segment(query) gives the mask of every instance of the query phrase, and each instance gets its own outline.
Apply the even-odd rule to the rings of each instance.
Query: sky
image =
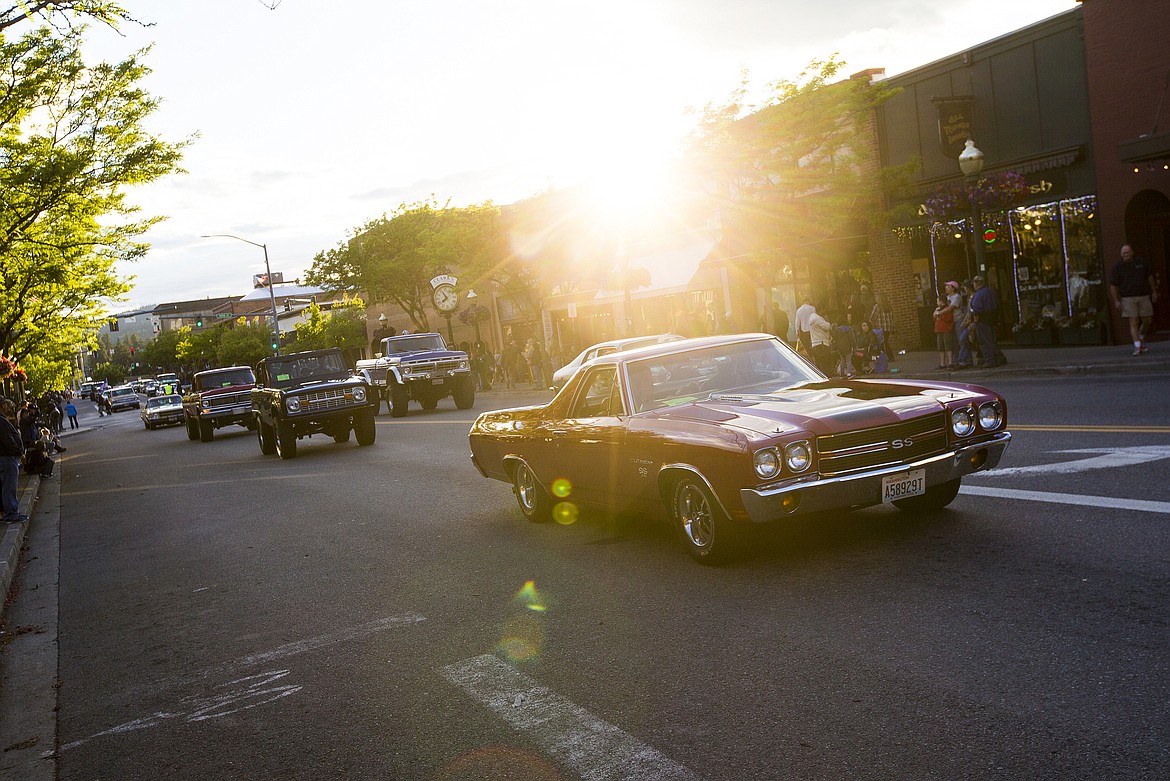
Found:
[[[143,60],[152,71],[141,85],[162,104],[146,126],[170,142],[191,138],[180,173],[129,191],[144,214],[169,217],[144,238],[152,245],[146,258],[118,267],[135,284],[125,301],[110,304],[114,312],[170,301],[245,294],[264,267],[264,250],[237,240],[200,236],[227,233],[266,247],[272,270],[290,281],[304,274],[316,254],[336,246],[367,222],[427,198],[458,206],[489,201],[504,205],[543,191],[594,179],[620,193],[644,166],[675,154],[704,105],[724,103],[746,73],[752,97],[759,99],[772,81],[797,79],[811,60],[839,53],[846,75],[877,67],[892,77],[1073,8],[1073,0],[468,0],[122,0],[131,14],[152,27],[91,28],[85,52],[90,60],[116,61],[151,45]]]

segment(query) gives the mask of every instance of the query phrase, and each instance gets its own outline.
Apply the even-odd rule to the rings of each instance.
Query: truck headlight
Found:
[[[951,412],[951,423],[953,432],[956,436],[965,437],[969,435],[974,431],[975,425],[975,419],[974,410],[968,406]]]
[[[360,386],[354,388],[352,395],[355,402],[360,403],[364,403],[367,396],[365,388]]]
[[[458,364],[458,370],[469,370],[470,367],[469,360],[461,360]]]
[[[286,408],[289,413],[298,413],[301,407],[301,401],[297,396],[286,398],[285,404]]]
[[[806,441],[801,441],[788,444],[784,450],[786,466],[793,472],[798,473],[807,470],[811,465],[812,460],[810,444]]]
[[[769,448],[755,452],[753,458],[755,471],[758,477],[766,480],[774,478],[780,473],[781,467],[781,463],[779,455],[774,449]]]

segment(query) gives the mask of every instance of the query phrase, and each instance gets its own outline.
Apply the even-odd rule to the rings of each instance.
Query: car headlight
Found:
[[[774,449],[765,449],[755,452],[753,459],[755,471],[758,477],[765,480],[774,478],[781,472],[781,463],[779,455]]]
[[[209,409],[212,405],[211,399],[203,399],[201,402],[201,406],[205,409]]]
[[[458,367],[459,370],[470,370],[470,365],[468,360],[463,360],[459,362]]]
[[[982,404],[979,408],[979,424],[981,428],[987,431],[992,431],[1000,427],[1003,423],[1003,416],[1001,407],[998,402],[989,402]]]
[[[812,461],[811,448],[809,442],[805,441],[791,443],[785,447],[784,452],[785,463],[790,471],[797,473],[807,470],[811,465]]]
[[[298,413],[301,407],[301,401],[297,396],[286,398],[285,405],[289,413]]]
[[[969,407],[966,407],[952,411],[951,416],[951,421],[952,429],[955,435],[961,437],[965,437],[971,434],[975,428],[975,417],[973,409]]]
[[[352,394],[355,402],[360,403],[364,403],[366,400],[366,391],[364,387],[355,387]]]

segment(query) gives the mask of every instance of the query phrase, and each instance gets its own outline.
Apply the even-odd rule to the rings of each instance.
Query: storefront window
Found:
[[[1103,274],[1103,262],[1099,246],[1096,216],[1096,200],[1093,195],[1060,202],[1064,226],[1067,263],[1067,283],[1070,317],[1079,325],[1097,321],[1104,301]]]
[[[1058,202],[1014,209],[1010,216],[1015,257],[1015,274],[1021,321],[1027,323],[1041,319],[1052,320],[1068,316],[1065,263],[1063,250],[1061,213]]]

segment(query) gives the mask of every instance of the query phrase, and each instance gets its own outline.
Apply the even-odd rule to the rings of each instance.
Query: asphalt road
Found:
[[[59,773],[61,779],[784,779],[1164,779],[1170,776],[1170,454],[1166,378],[997,380],[1009,403],[1014,441],[999,473],[970,479],[950,509],[917,517],[884,508],[797,522],[762,535],[750,557],[722,569],[694,565],[663,526],[586,512],[572,525],[524,523],[505,484],[482,480],[467,460],[466,432],[474,415],[445,402],[434,412],[380,418],[375,446],[302,439],[295,461],[260,456],[255,436],[241,429],[220,432],[213,443],[189,442],[182,427],[145,432],[132,412],[101,420],[103,429],[72,438],[60,485]],[[537,401],[540,395],[481,396],[476,409]]]

